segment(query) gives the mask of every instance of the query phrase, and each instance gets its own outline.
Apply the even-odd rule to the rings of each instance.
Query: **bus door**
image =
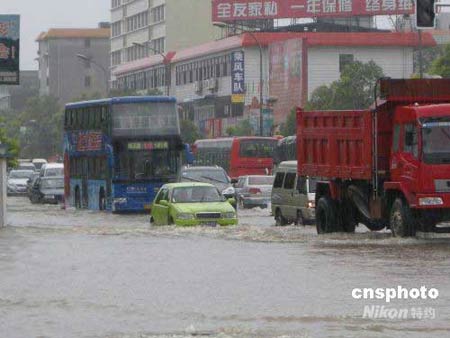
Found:
[[[82,207],[84,208],[88,208],[89,206],[89,201],[88,180],[88,169],[89,171],[88,162],[89,162],[87,157],[82,158],[82,173],[81,177],[82,191]]]

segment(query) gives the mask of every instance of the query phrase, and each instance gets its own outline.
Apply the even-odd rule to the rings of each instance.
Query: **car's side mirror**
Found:
[[[159,203],[160,205],[165,206],[169,206],[169,202],[166,200],[160,200]]]
[[[235,198],[230,198],[226,200],[232,205],[235,205],[236,203],[236,202]]]
[[[231,178],[231,183],[233,184],[237,184],[238,183],[238,179],[233,178],[232,180]]]

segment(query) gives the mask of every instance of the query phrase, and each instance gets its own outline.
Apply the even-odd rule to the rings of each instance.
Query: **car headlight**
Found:
[[[222,218],[227,218],[229,219],[237,217],[235,216],[237,215],[233,212],[226,212],[228,213],[223,213],[222,216]]]
[[[181,213],[177,215],[177,218],[181,220],[190,220],[194,219],[194,215],[189,213]]]
[[[235,194],[235,190],[234,187],[229,187],[224,190],[222,192],[223,195],[231,195]]]
[[[424,206],[430,206],[439,205],[443,205],[443,201],[442,198],[438,197],[427,197],[423,198],[419,198],[419,205]]]
[[[313,209],[311,208],[315,208],[315,201],[309,201],[308,204],[308,208]]]

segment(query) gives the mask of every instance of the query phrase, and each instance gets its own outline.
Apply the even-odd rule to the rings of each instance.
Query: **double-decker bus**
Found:
[[[273,153],[278,141],[276,138],[266,137],[234,137],[230,138],[225,138],[197,140],[194,145],[195,165],[217,165],[223,167],[231,178],[235,179],[244,175],[263,175],[271,172],[273,165]]]
[[[288,161],[297,160],[297,155],[296,151],[297,147],[297,136],[289,136],[279,140],[274,153],[273,159],[274,167],[277,167],[280,163],[284,161]]]
[[[156,193],[164,183],[175,181],[181,164],[181,159],[184,146],[181,140],[179,120],[174,97],[131,97],[113,98],[67,104],[65,110],[64,159],[65,165],[65,201],[73,207],[100,210],[111,210],[115,212],[142,211],[149,208]]]

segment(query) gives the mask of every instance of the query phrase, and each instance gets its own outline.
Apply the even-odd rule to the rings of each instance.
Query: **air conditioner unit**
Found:
[[[217,91],[219,86],[219,80],[216,78],[212,78],[214,79],[210,79],[208,85],[208,89],[212,91]]]
[[[196,93],[201,93],[203,89],[203,82],[201,81],[197,81],[196,83],[195,81],[194,88]]]

